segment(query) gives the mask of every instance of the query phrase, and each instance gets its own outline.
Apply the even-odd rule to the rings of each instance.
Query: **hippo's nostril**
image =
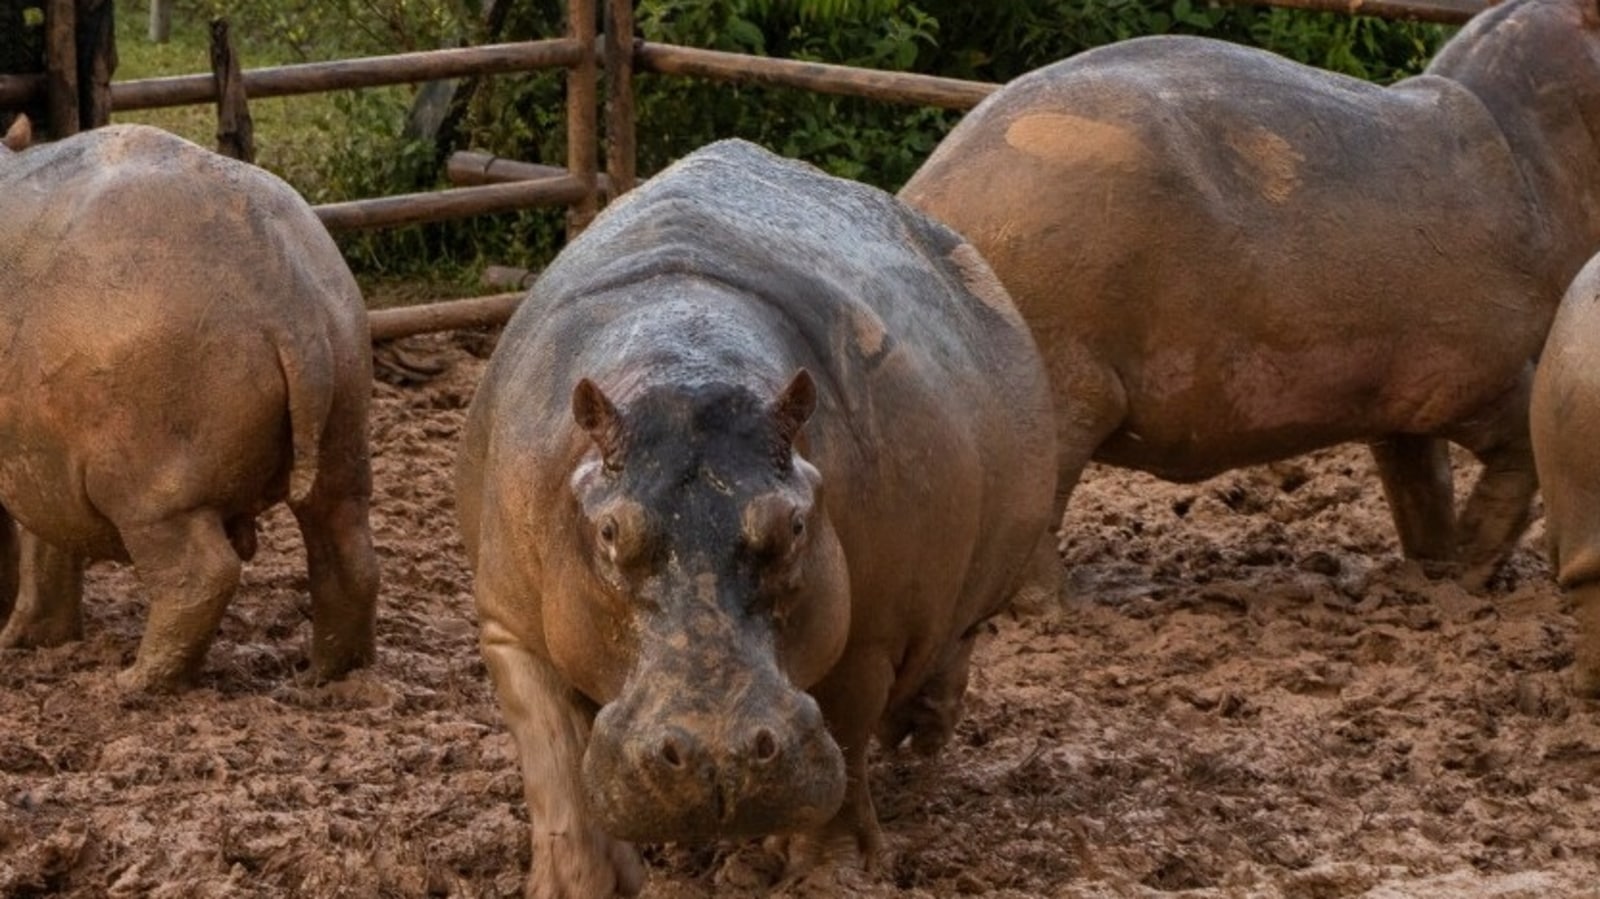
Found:
[[[678,743],[673,737],[667,737],[662,742],[659,748],[659,755],[669,768],[680,769],[684,767],[684,757],[683,752]]]
[[[776,738],[768,728],[762,727],[756,733],[752,744],[754,761],[760,764],[770,763],[777,757],[779,749]]]

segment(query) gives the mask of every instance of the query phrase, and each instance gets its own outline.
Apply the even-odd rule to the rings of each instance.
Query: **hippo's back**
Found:
[[[959,231],[984,254],[1027,319],[1051,368],[1063,445],[1090,443],[1097,458],[1185,481],[1347,440],[1397,432],[1429,431],[1498,395],[1527,357],[1507,352],[1479,365],[1463,365],[1463,354],[1485,345],[1537,346],[1550,314],[1539,277],[1540,223],[1505,139],[1477,96],[1449,79],[1425,75],[1385,89],[1303,66],[1269,53],[1202,38],[1141,38],[1091,51],[1021,77],[990,96],[958,125],[901,192],[902,198]]]
[[[76,291],[82,303],[160,304],[168,315],[180,315],[183,302],[205,305],[222,296],[236,319],[311,320],[319,327],[345,333],[365,326],[360,296],[336,246],[304,200],[289,185],[262,169],[215,154],[159,129],[138,125],[113,125],[14,155],[0,169],[0,239],[12,248],[7,260],[8,276],[44,285],[70,285],[75,273],[88,273],[110,291]]]
[[[694,153],[617,203],[546,271],[532,296],[509,325],[505,339],[515,342],[549,323],[548,309],[577,300],[572,315],[587,318],[580,298],[656,278],[684,274],[721,283],[770,307],[814,352],[836,382],[857,384],[897,351],[908,356],[922,377],[950,379],[952,391],[969,381],[976,385],[1034,353],[1026,327],[984,264],[957,235],[881,191],[832,177],[741,141],[723,141]],[[609,318],[616,311],[602,308],[596,314]]]

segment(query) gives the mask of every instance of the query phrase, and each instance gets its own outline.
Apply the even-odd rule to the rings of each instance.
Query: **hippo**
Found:
[[[1536,483],[1526,415],[1534,362],[1566,284],[1600,242],[1600,13],[1595,0],[1509,0],[1478,15],[1441,49],[1424,74],[1383,87],[1306,67],[1259,50],[1191,36],[1141,38],[1099,48],[1024,75],[998,89],[955,127],[898,195],[963,234],[986,257],[1032,328],[1050,373],[1057,405],[1060,511],[1091,459],[1185,483],[1345,441],[1369,442],[1405,555],[1481,589],[1525,528]],[[1485,466],[1458,520],[1455,516],[1447,440],[1470,450]]]
[[[1600,256],[1596,256],[1580,271],[1560,305],[1539,362],[1532,389],[1530,413],[1532,447],[1543,495],[1550,556],[1560,585],[1570,598],[1579,624],[1573,683],[1575,692],[1589,698],[1600,698]]]
[[[981,257],[955,234],[877,189],[845,181],[739,141],[719,142],[692,153],[610,207],[543,272],[505,329],[470,406],[458,462],[458,514],[474,577],[483,652],[518,751],[529,811],[533,857],[529,896],[599,896],[636,893],[644,875],[633,843],[775,835],[794,877],[872,860],[881,839],[864,769],[869,739],[933,754],[950,736],[958,717],[975,635],[1016,589],[1047,530],[1054,492],[1054,427],[1046,375],[1025,325]]]
[[[154,127],[116,124],[21,152],[0,149],[0,399],[0,519],[20,524],[21,584],[0,638],[0,647],[42,647],[82,638],[81,571],[86,559],[130,560],[152,598],[135,663],[116,677],[124,690],[172,691],[193,680],[254,546],[256,516],[286,499],[305,539],[312,606],[311,659],[315,676],[331,679],[371,660],[378,575],[367,516],[371,490],[366,421],[372,389],[369,333],[361,295],[336,246],[304,200],[284,182],[253,166],[224,158]]]

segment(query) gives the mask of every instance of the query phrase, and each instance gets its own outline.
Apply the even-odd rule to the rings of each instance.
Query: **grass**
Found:
[[[382,165],[403,124],[415,89],[403,86],[250,100],[257,164],[285,179],[312,203],[333,202],[387,193]],[[373,307],[431,300],[477,291],[475,268],[457,264],[435,267],[415,258],[406,233],[344,236],[340,240]],[[210,21],[198,4],[180,4],[174,12],[169,42],[158,44],[148,39],[148,1],[117,2],[117,81],[209,72]],[[231,22],[233,43],[242,66],[247,69],[359,55],[332,42],[303,51],[290,46],[246,20]],[[215,147],[216,115],[214,104],[126,111],[114,114],[114,122],[136,122],[159,127],[206,147]]]

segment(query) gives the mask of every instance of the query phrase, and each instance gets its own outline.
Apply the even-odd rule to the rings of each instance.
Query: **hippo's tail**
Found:
[[[335,377],[332,354],[326,338],[307,341],[290,339],[279,342],[278,352],[287,390],[293,456],[289,484],[289,501],[292,507],[306,502],[317,482],[324,431],[333,405]]]

